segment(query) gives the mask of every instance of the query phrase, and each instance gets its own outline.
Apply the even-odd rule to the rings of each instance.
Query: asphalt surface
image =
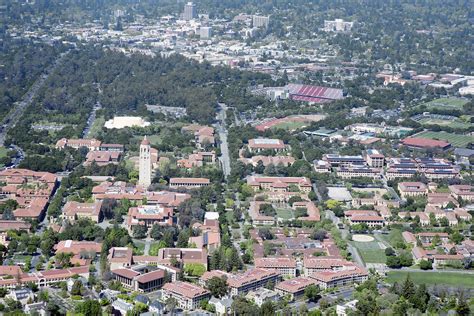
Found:
[[[219,107],[219,110],[217,114],[217,119],[216,128],[219,135],[220,142],[221,156],[219,159],[221,163],[223,171],[224,177],[226,178],[230,175],[231,171],[230,159],[229,154],[227,138],[228,133],[225,122],[226,118],[226,114],[227,106],[223,103],[218,103]]]

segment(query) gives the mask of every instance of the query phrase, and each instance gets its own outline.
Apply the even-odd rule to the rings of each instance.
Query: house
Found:
[[[121,299],[118,299],[114,301],[111,303],[114,312],[118,312],[119,314],[123,316],[127,315],[128,312],[133,310],[134,305],[125,301]],[[114,313],[112,313],[115,315],[118,315]]]
[[[199,286],[190,283],[179,281],[172,283],[167,283],[163,286],[162,291],[162,300],[165,301],[170,298],[174,298],[177,302],[177,306],[185,310],[193,310],[200,307],[201,301],[209,300],[210,296],[210,292],[203,288]]]
[[[34,298],[34,294],[31,289],[27,288],[20,288],[22,289],[17,289],[11,290],[9,294],[6,295],[6,297],[15,300],[13,301],[18,301],[22,303],[22,305],[26,304],[29,301],[33,302]]]
[[[45,302],[39,302],[37,303],[25,304],[23,311],[28,315],[32,315],[47,316],[49,313],[47,309],[47,303]]]
[[[209,300],[209,304],[213,305],[215,308],[215,313],[219,316],[230,315],[233,301],[233,299],[228,297],[224,297],[220,299],[213,297]]]
[[[164,304],[157,300],[155,300],[149,304],[149,312],[155,313],[159,315],[161,315],[164,313],[165,309],[166,308]]]
[[[427,187],[424,183],[420,182],[400,182],[398,185],[398,189],[402,198],[413,197],[422,196],[426,196],[428,192],[428,188]]]
[[[298,277],[291,279],[285,280],[279,283],[275,287],[275,291],[281,295],[279,296],[285,297],[289,297],[291,301],[295,300],[303,296],[306,288],[309,286],[318,284],[315,280],[307,277]]]
[[[99,223],[102,218],[102,201],[97,201],[90,203],[82,203],[74,201],[67,201],[63,208],[63,212],[62,217],[72,223],[76,221],[77,219],[82,218],[88,218],[95,223]]]
[[[210,184],[210,180],[206,178],[170,178],[170,180],[169,184],[170,188],[178,188],[183,187],[189,189],[198,188],[211,185]]]
[[[341,305],[336,305],[336,312],[337,316],[348,316],[352,314],[352,312],[356,311],[357,310],[356,305],[358,302],[358,300],[353,300]]]
[[[279,296],[277,292],[264,288],[260,288],[256,290],[248,292],[245,296],[248,300],[252,301],[259,307],[260,307],[266,302],[275,302],[278,300]]]

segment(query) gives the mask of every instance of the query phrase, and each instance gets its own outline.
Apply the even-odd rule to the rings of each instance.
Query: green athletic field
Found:
[[[467,103],[468,102],[464,99],[458,98],[439,98],[423,104],[428,108],[426,109],[444,109],[448,108],[455,109],[462,109],[463,105]]]
[[[376,240],[370,242],[360,242],[352,241],[350,242],[353,246],[357,248],[360,255],[365,263],[386,263],[386,258],[385,251],[381,248],[378,241]]]
[[[430,131],[426,131],[416,135],[415,137],[420,138],[432,139],[443,140],[449,142],[452,146],[457,147],[466,147],[470,142],[474,142],[474,138],[473,136],[457,134],[444,132],[445,131],[437,132]]]
[[[423,283],[427,285],[444,285],[458,287],[470,288],[474,288],[474,274],[461,273],[445,272],[436,272],[432,271],[424,272],[391,271],[387,273],[386,282],[391,283],[397,282],[399,283],[404,281],[409,273],[411,279],[414,283],[421,284]]]

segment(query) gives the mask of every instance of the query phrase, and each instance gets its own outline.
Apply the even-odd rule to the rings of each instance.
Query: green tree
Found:
[[[420,269],[425,270],[429,270],[433,269],[432,262],[428,260],[421,260],[419,266],[420,264]]]
[[[319,297],[320,290],[318,286],[314,285],[309,285],[311,286],[306,287],[304,293],[306,298],[310,301],[316,302]]]
[[[95,300],[88,299],[83,302],[78,304],[76,308],[76,312],[84,315],[97,316],[101,316],[102,314],[102,309],[99,301]]]
[[[258,313],[262,316],[273,316],[275,313],[275,307],[273,302],[269,301],[267,301],[262,304],[260,308],[260,313]]]
[[[222,297],[226,295],[228,291],[227,281],[225,278],[213,277],[209,279],[207,287],[210,291],[212,295],[213,296],[218,298]]]

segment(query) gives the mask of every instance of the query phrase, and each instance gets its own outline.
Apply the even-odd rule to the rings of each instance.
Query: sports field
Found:
[[[423,104],[429,109],[445,109],[449,108],[454,109],[462,109],[463,105],[467,103],[468,102],[464,99],[458,98],[439,98]]]
[[[283,129],[293,131],[309,125],[311,123],[307,122],[283,122],[273,126],[272,129]]]
[[[360,242],[352,241],[350,242],[353,246],[357,248],[362,259],[366,263],[385,263],[386,261],[385,251],[381,247],[378,241],[375,240],[370,242]]]
[[[443,140],[449,142],[452,146],[457,147],[466,147],[470,142],[474,142],[474,137],[472,136],[458,134],[443,132],[445,131],[437,132],[430,131],[426,131],[415,135],[417,136],[415,137],[422,138],[430,139]]]
[[[432,125],[447,126],[452,128],[461,129],[467,129],[472,126],[470,125],[472,124],[466,123],[458,119],[454,120],[432,119],[434,118],[424,118],[418,121],[418,122],[423,125]]]
[[[459,273],[447,272],[436,272],[432,271],[424,272],[393,271],[392,271],[388,271],[386,281],[390,283],[398,282],[399,283],[404,281],[409,273],[412,281],[417,284],[436,285],[436,284],[441,285],[469,288],[474,288],[474,275],[472,274]]]

